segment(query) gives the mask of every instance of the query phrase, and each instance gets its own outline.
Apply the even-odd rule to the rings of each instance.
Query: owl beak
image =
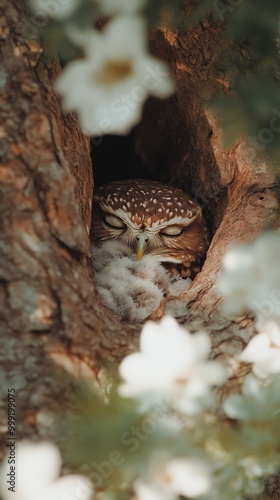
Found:
[[[148,237],[145,233],[139,233],[136,238],[136,251],[137,259],[140,260],[141,260],[145,252],[149,238]]]

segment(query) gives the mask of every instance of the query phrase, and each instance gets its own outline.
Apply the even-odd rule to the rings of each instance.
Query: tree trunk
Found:
[[[0,276],[1,382],[1,424],[6,424],[6,398],[8,387],[17,389],[17,433],[19,437],[50,437],[57,439],[56,431],[50,427],[48,417],[59,408],[70,403],[73,382],[63,375],[59,384],[51,378],[53,374],[69,372],[101,383],[106,362],[117,362],[136,346],[141,326],[125,323],[102,304],[95,289],[88,234],[90,225],[93,182],[88,138],[80,133],[75,115],[62,116],[59,101],[51,86],[60,69],[57,61],[47,65],[39,46],[25,37],[27,16],[16,0],[2,0],[0,9],[1,67],[0,171],[1,243]],[[219,311],[221,300],[214,288],[225,249],[231,241],[252,240],[267,224],[276,222],[275,210],[278,205],[273,176],[269,165],[257,157],[243,139],[227,149],[222,145],[221,133],[213,116],[205,112],[204,100],[227,88],[227,84],[215,68],[220,49],[220,27],[205,23],[186,34],[177,34],[162,28],[151,36],[151,51],[168,61],[177,83],[176,95],[165,101],[149,100],[146,104],[142,121],[134,133],[135,161],[140,159],[143,170],[158,180],[176,185],[195,195],[202,205],[213,237],[204,267],[188,291],[179,298],[165,301],[157,313],[157,317],[184,304],[185,310],[177,317],[180,322],[187,321],[192,332],[202,326],[210,332],[213,344],[212,358],[223,357],[232,370],[231,391],[237,384],[242,371],[232,360],[244,347],[254,332],[254,321],[249,317],[234,321],[224,318]]]
[[[254,333],[254,324],[252,316],[244,317],[232,321],[224,317],[221,311],[222,298],[215,289],[215,284],[222,267],[222,258],[228,245],[232,242],[249,241],[253,239],[265,228],[277,224],[278,198],[275,182],[275,174],[268,160],[257,155],[256,151],[241,137],[232,147],[227,148],[223,145],[222,134],[213,115],[205,111],[204,100],[223,91],[228,85],[217,72],[215,64],[220,53],[222,43],[219,26],[211,26],[206,23],[185,34],[176,34],[162,29],[153,35],[151,42],[154,53],[160,57],[166,57],[177,82],[177,94],[163,103],[152,99],[147,103],[143,119],[138,129],[136,138],[137,150],[145,166],[153,165],[153,175],[172,183],[193,194],[201,204],[212,235],[212,239],[203,269],[196,277],[191,287],[179,298],[166,300],[157,311],[158,318],[166,311],[176,311],[177,306],[184,303],[186,309],[185,314],[181,306],[179,322],[187,322],[191,331],[195,331],[201,327],[210,333],[213,345],[212,357],[223,357],[231,370],[232,377],[228,390],[233,390],[235,384],[239,385],[238,375],[244,373],[232,358],[241,352]],[[157,130],[156,137],[151,131]]]
[[[0,276],[1,408],[1,421],[4,426],[7,422],[6,403],[8,386],[17,388],[18,435],[23,437],[49,434],[40,423],[37,411],[50,413],[61,406],[67,397],[67,381],[62,379],[59,388],[50,383],[50,375],[55,372],[54,365],[61,365],[74,374],[97,379],[103,360],[119,360],[129,348],[139,328],[128,325],[124,328],[120,319],[107,310],[100,301],[94,286],[88,231],[91,217],[91,205],[93,184],[89,145],[89,140],[79,132],[75,115],[62,118],[59,101],[50,84],[58,70],[57,62],[46,66],[40,47],[23,36],[25,26],[23,12],[18,10],[18,2],[8,0],[1,3],[0,57],[3,62],[1,74],[0,178],[1,242]],[[29,394],[34,394],[31,402]]]

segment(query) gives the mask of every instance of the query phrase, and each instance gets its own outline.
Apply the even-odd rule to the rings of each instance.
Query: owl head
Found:
[[[177,188],[152,181],[137,179],[121,181],[114,181],[99,187],[95,189],[94,195],[91,237],[94,243],[99,243],[105,240],[118,239],[124,242],[135,251],[137,258],[141,259],[144,254],[151,254],[157,257],[161,262],[189,265],[205,255],[208,241],[206,225],[201,213],[201,208],[185,193]]]

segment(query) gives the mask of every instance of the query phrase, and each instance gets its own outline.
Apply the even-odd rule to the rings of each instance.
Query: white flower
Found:
[[[167,463],[161,472],[156,475],[153,482],[149,483],[144,483],[141,481],[136,482],[135,487],[138,500],[175,500],[179,494],[180,495],[190,498],[194,498],[208,492],[211,487],[211,479],[209,469],[206,464],[200,461],[192,459],[173,459]]]
[[[139,122],[141,118],[143,105],[149,94],[166,99],[174,90],[174,85],[168,73],[167,65],[147,54],[147,33],[146,24],[143,18],[139,16],[128,17],[120,16],[110,21],[101,33],[95,32],[86,33],[79,42],[83,47],[86,55],[86,59],[70,62],[56,82],[56,89],[63,97],[64,109],[68,111],[77,111],[80,119],[81,125],[85,133],[97,136],[107,133],[127,134],[133,126]]]
[[[164,471],[164,475],[169,489],[177,494],[192,498],[199,496],[208,492],[211,486],[209,470],[204,463],[190,459],[172,459],[167,465]]]
[[[23,441],[15,444],[15,473],[16,483],[15,492],[7,488],[11,485],[7,483],[7,474],[10,473],[12,463],[8,464],[9,456],[9,451],[1,467],[0,491],[2,495],[2,500],[39,500],[60,500],[67,496],[73,500],[90,500],[92,497],[93,487],[88,478],[78,475],[71,475],[58,478],[61,466],[61,460],[59,452],[56,446],[50,442],[32,443],[27,441]]]
[[[251,340],[239,357],[239,360],[253,364],[252,372],[258,377],[265,378],[274,373],[280,373],[280,328],[275,322],[269,321],[263,326],[262,331]]]
[[[219,362],[206,360],[210,350],[210,337],[205,333],[190,334],[187,330],[179,326],[177,322],[171,317],[164,317],[159,324],[148,321],[144,326],[140,336],[140,352],[128,355],[122,362],[120,366],[120,374],[125,382],[119,389],[122,396],[145,396],[154,391],[173,400],[177,408],[187,414],[197,413],[203,405],[207,405],[211,398],[209,386],[222,384],[226,377],[225,368]]]
[[[145,483],[141,481],[137,481],[134,488],[136,493],[137,500],[176,500],[177,496],[161,485],[153,483]]]
[[[54,483],[49,486],[44,494],[41,494],[40,499],[43,500],[60,500],[64,499],[79,500],[92,500],[93,486],[89,479],[80,475],[69,475],[57,479]]]
[[[138,12],[145,6],[147,0],[97,0],[98,3],[103,13],[108,15],[112,14],[116,14],[122,13],[129,14],[133,13]]]
[[[43,17],[47,17],[59,19],[64,19],[71,15],[75,10],[80,2],[80,0],[29,0],[31,7],[36,14],[36,15],[40,15]]]
[[[223,407],[225,412],[230,418],[235,419],[254,421],[264,421],[268,420],[272,425],[272,416],[278,414],[280,409],[280,398],[279,389],[280,377],[279,375],[275,375],[264,381],[259,380],[251,374],[245,378],[241,395],[234,394],[229,396],[224,402]]]
[[[224,268],[217,284],[219,291],[227,298],[225,306],[225,310],[230,313],[235,314],[242,313],[246,311],[252,311],[256,313],[259,319],[273,318],[279,322],[280,320],[280,232],[267,231],[252,243],[236,245],[227,251],[224,257]]]

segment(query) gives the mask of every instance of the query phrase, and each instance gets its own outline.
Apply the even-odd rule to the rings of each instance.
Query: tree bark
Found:
[[[62,117],[58,99],[52,88],[52,81],[58,70],[57,61],[47,66],[38,44],[25,38],[22,5],[9,0],[1,2],[0,33],[1,85],[0,151],[1,156],[0,175],[1,244],[0,273],[0,304],[1,424],[7,424],[6,400],[8,387],[17,388],[18,436],[45,436],[47,432],[39,422],[38,407],[49,413],[62,406],[67,398],[69,381],[62,379],[58,387],[55,382],[50,383],[50,376],[58,369],[53,365],[59,365],[74,374],[97,380],[104,358],[108,362],[118,360],[128,351],[139,328],[128,325],[124,328],[120,319],[107,310],[100,301],[94,285],[88,231],[91,216],[92,184],[92,171],[89,149],[89,139],[79,133],[75,116]],[[34,394],[31,402],[29,394]]]
[[[178,299],[166,299],[157,312],[157,317],[168,311],[175,312],[178,305],[185,303],[185,315],[180,306],[180,322],[187,323],[191,331],[202,328],[210,333],[213,345],[212,356],[222,358],[230,368],[232,377],[227,390],[233,390],[240,382],[239,375],[244,376],[244,369],[234,361],[234,357],[241,352],[255,332],[253,315],[232,320],[224,317],[221,311],[222,298],[215,289],[215,284],[222,267],[222,258],[229,244],[233,242],[250,241],[267,227],[277,225],[279,201],[274,171],[267,157],[261,156],[242,137],[227,149],[223,144],[222,133],[214,117],[205,106],[205,101],[228,88],[229,84],[221,76],[216,68],[222,45],[221,26],[205,23],[186,33],[175,33],[163,28],[154,33],[151,39],[152,51],[158,56],[167,60],[177,83],[176,95],[163,102],[152,99],[146,105],[143,119],[137,131],[136,144],[138,153],[146,167],[152,168],[153,175],[179,187],[194,195],[201,205],[212,235],[212,239],[203,269],[196,277],[191,287]]]
[[[95,289],[90,250],[89,235],[93,182],[88,139],[80,132],[75,115],[62,116],[59,100],[53,90],[53,81],[60,70],[57,60],[47,64],[39,45],[25,37],[27,17],[17,0],[2,0],[0,11],[1,104],[0,111],[0,205],[1,215],[0,304],[1,424],[6,425],[6,398],[8,386],[17,389],[18,437],[58,437],[50,424],[51,415],[62,406],[70,404],[74,383],[64,373],[87,378],[101,385],[107,362],[118,363],[120,359],[137,346],[141,326],[125,323],[102,304]],[[202,327],[210,332],[213,344],[212,358],[222,357],[230,367],[232,377],[227,391],[237,388],[245,371],[233,361],[254,333],[254,322],[251,316],[233,321],[223,317],[219,309],[222,300],[215,290],[215,283],[222,264],[222,257],[229,242],[253,239],[268,222],[275,223],[278,202],[273,173],[268,163],[256,156],[242,138],[230,148],[223,147],[220,131],[214,117],[205,111],[204,100],[228,88],[228,84],[215,67],[220,51],[221,27],[205,23],[186,34],[178,34],[162,28],[151,36],[151,51],[168,61],[177,83],[177,94],[164,102],[150,99],[145,107],[143,119],[136,131],[135,147],[145,169],[159,180],[176,185],[193,194],[201,203],[213,237],[204,267],[188,291],[179,298],[166,300],[157,313],[157,317],[180,306],[179,322],[187,322],[192,332]],[[51,376],[61,374],[60,383]]]

